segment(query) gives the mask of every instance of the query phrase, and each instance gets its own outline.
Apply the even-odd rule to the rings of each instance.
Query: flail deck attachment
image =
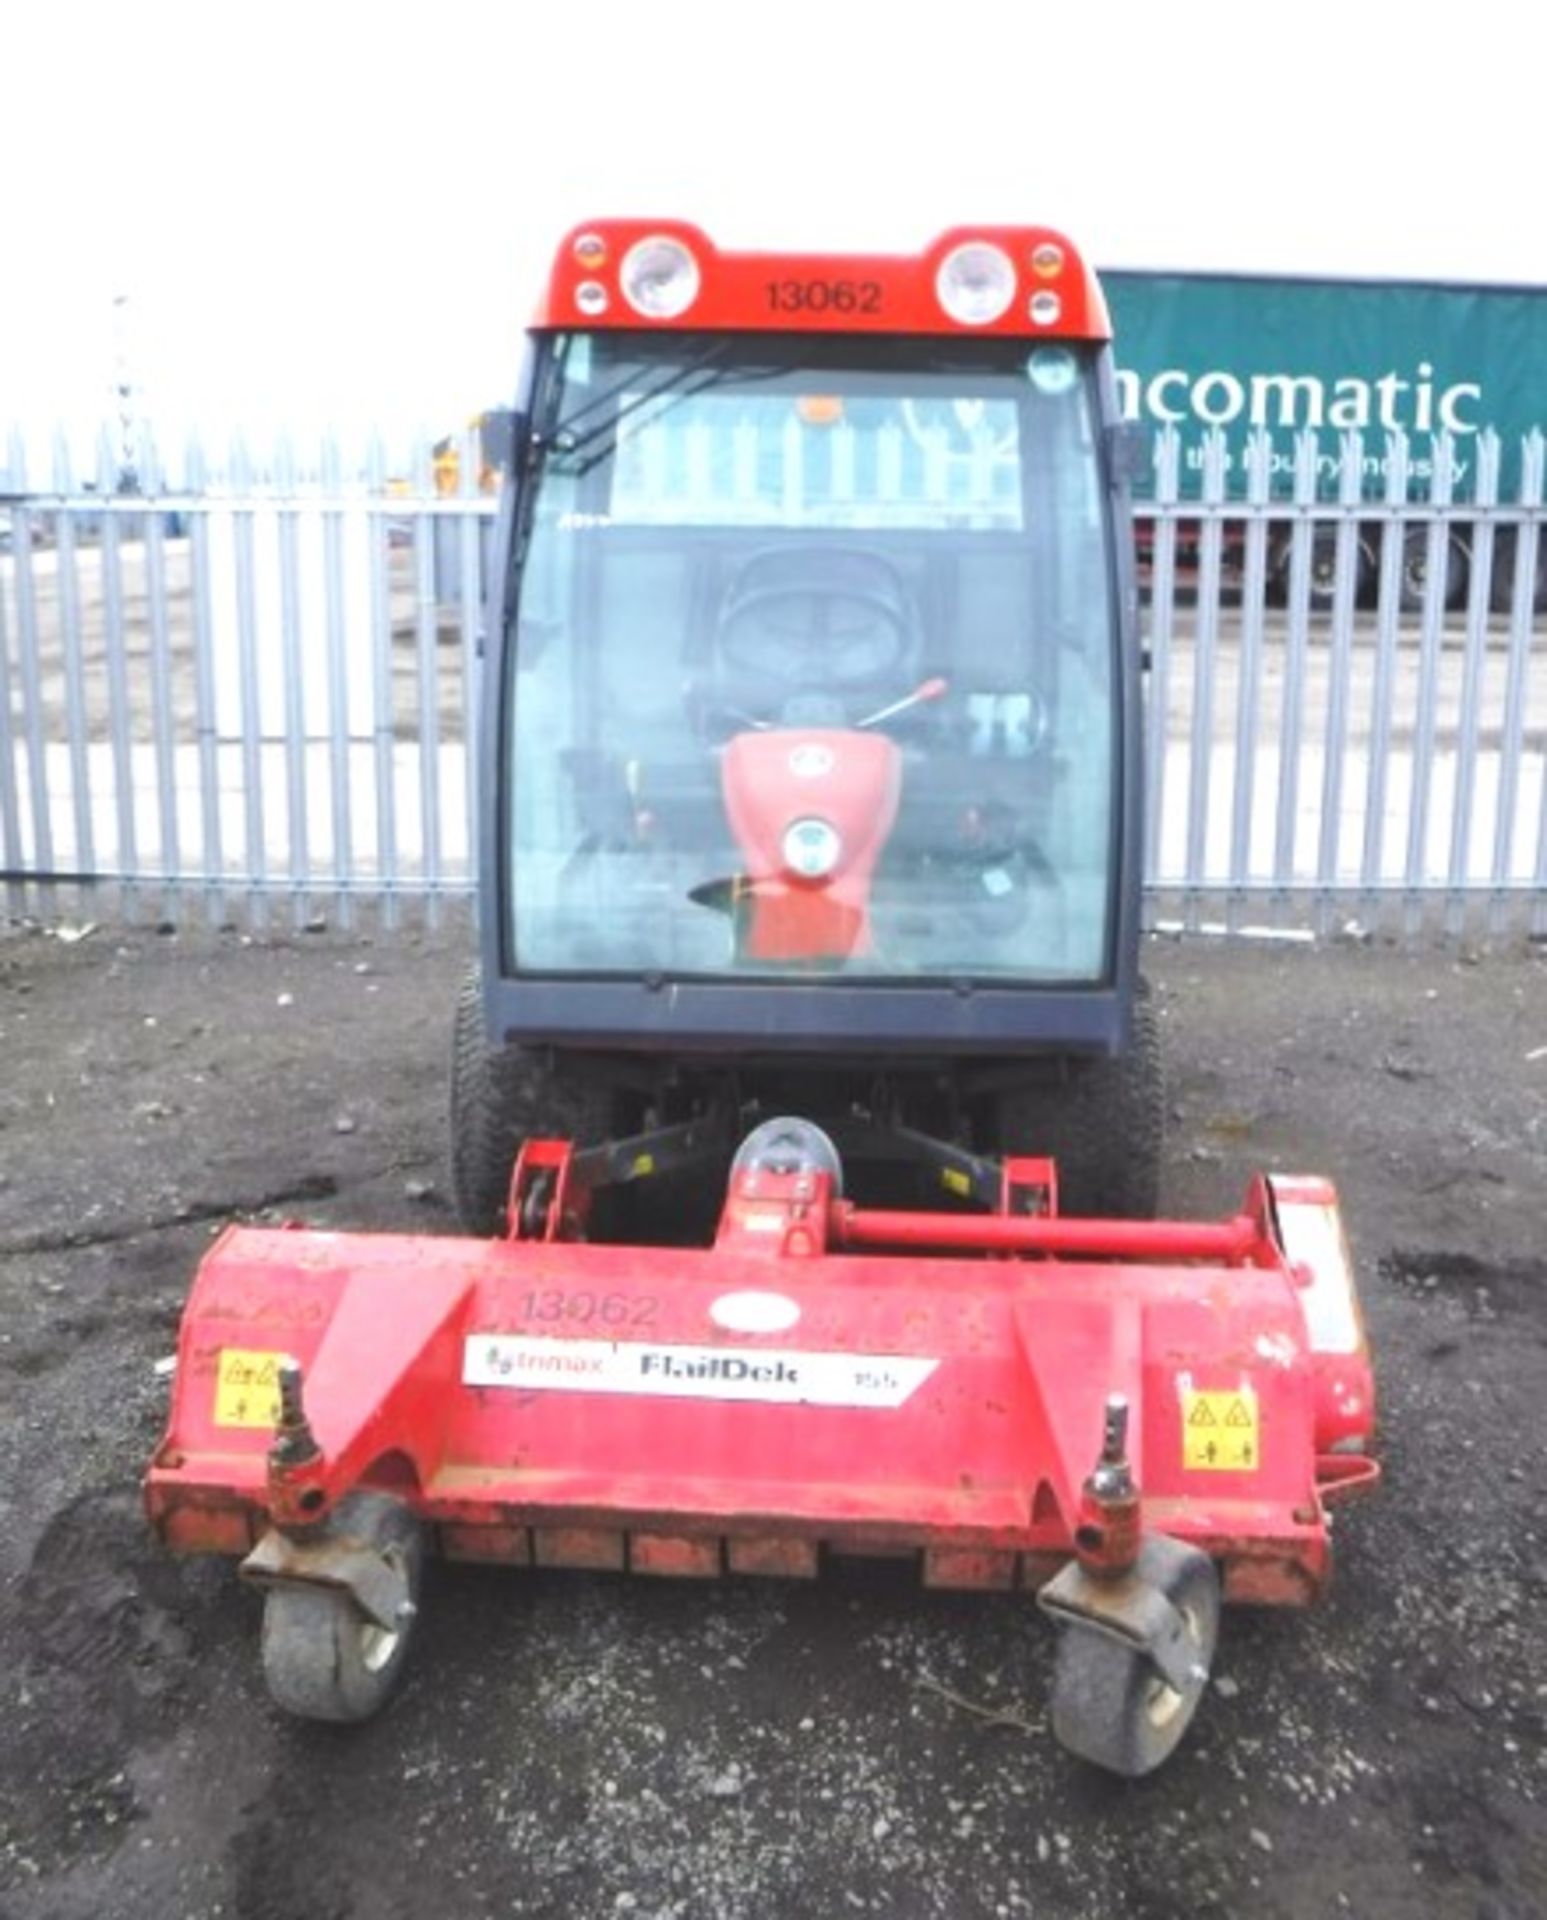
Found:
[[[815,1128],[772,1122],[742,1148],[712,1249],[646,1249],[579,1240],[586,1203],[566,1143],[529,1142],[514,1170],[511,1237],[497,1242],[231,1227],[203,1260],[182,1325],[170,1426],[146,1478],[149,1514],[171,1548],[244,1555],[243,1572],[267,1586],[264,1667],[280,1704],[316,1718],[364,1718],[396,1683],[414,1617],[420,1556],[694,1576],[815,1574],[824,1551],[913,1555],[927,1584],[1033,1593],[1061,1630],[1053,1700],[1054,1731],[1080,1754],[1124,1774],[1149,1771],[1179,1740],[1206,1683],[1221,1599],[1298,1605],[1316,1597],[1329,1573],[1328,1505],[1372,1482],[1373,1381],[1333,1188],[1319,1179],[1258,1178],[1239,1216],[1207,1225],[1060,1218],[1051,1162],[1007,1161],[995,1214],[863,1212],[841,1199],[837,1158]]]

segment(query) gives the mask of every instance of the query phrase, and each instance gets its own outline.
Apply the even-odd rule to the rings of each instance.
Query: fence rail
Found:
[[[0,506],[0,864],[10,910],[54,910],[64,889],[113,887],[158,916],[192,900],[220,919],[349,912],[361,897],[438,907],[471,888],[479,628],[495,502],[477,490],[478,452],[469,434],[456,493],[443,493],[428,444],[395,476],[378,447],[352,458],[338,445],[180,450],[178,483],[125,495],[106,453],[94,487],[79,483],[62,448],[47,476],[29,476],[15,442]],[[1260,434],[1234,470],[1224,441],[1162,437],[1138,513],[1148,671],[1145,864],[1152,918],[1194,926],[1315,928],[1356,920],[1372,928],[1547,932],[1547,538],[1543,534],[1544,442],[1339,440],[1304,433],[1287,445]],[[135,464],[141,477],[169,470],[148,446]]]

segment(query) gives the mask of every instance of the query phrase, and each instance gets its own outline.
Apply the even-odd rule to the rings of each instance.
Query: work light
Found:
[[[936,275],[936,293],[948,316],[966,325],[985,325],[999,319],[1011,306],[1016,292],[1016,273],[1011,261],[1001,248],[985,242],[967,242],[953,249],[943,260]]]
[[[625,298],[633,309],[646,318],[671,319],[682,315],[697,297],[700,286],[700,269],[688,248],[676,238],[656,235],[639,240],[623,258],[619,280]]]

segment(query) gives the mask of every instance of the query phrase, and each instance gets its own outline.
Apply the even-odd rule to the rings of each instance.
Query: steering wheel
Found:
[[[904,610],[879,595],[793,586],[744,596],[727,612],[718,641],[721,662],[737,671],[761,678],[776,678],[789,686],[869,687],[903,670],[911,640]]]
[[[866,548],[820,548],[767,551],[748,560],[722,606],[713,647],[721,693],[731,696],[725,681],[734,681],[737,707],[783,711],[792,700],[820,701],[836,720],[846,699],[872,704],[887,691],[903,691],[916,667],[920,641],[909,595],[892,563]]]

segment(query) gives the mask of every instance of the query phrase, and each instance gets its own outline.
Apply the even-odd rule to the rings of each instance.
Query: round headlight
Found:
[[[1036,326],[1051,326],[1059,321],[1062,311],[1062,304],[1059,295],[1049,290],[1042,290],[1033,295],[1029,304],[1029,317]]]
[[[683,314],[698,296],[701,275],[693,255],[682,242],[667,236],[650,236],[636,243],[624,257],[620,272],[620,283],[624,296],[635,311],[648,318],[671,319]]]
[[[598,316],[605,312],[609,303],[605,286],[597,281],[590,280],[580,283],[575,292],[576,304],[582,313],[588,316]]]
[[[949,317],[966,325],[985,325],[997,320],[1010,308],[1016,293],[1016,274],[1011,260],[1001,248],[985,242],[968,242],[953,249],[942,261],[936,276],[936,295]]]
[[[820,879],[831,873],[837,864],[842,852],[842,843],[835,829],[824,820],[812,816],[794,821],[785,832],[782,849],[786,865],[792,873],[807,879]]]

